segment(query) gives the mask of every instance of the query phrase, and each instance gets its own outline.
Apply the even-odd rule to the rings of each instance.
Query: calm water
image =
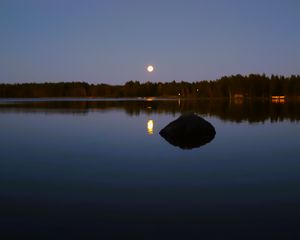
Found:
[[[300,211],[300,147],[299,143],[300,131],[300,104],[242,103],[171,101],[109,101],[73,100],[64,102],[58,101],[9,102],[1,101],[0,106],[0,124],[1,128],[0,141],[0,233],[1,239],[18,238],[61,239],[73,238],[92,239],[132,238],[145,239],[272,239],[276,237],[284,239],[295,239],[300,237],[298,230]],[[168,143],[159,134],[159,130],[186,111],[196,111],[216,128],[216,136],[209,144],[190,150],[183,150]]]

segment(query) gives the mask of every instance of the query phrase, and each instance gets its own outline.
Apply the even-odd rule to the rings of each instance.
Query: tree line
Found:
[[[251,98],[261,98],[266,99],[275,95],[277,96],[282,95],[288,98],[296,98],[300,96],[300,75],[292,75],[287,77],[274,75],[268,76],[264,74],[259,74],[225,76],[216,80],[192,82],[187,82],[183,81],[179,82],[151,82],[141,83],[138,81],[131,81],[127,82],[123,85],[95,84],[89,84],[85,82],[70,82],[48,83],[30,83],[8,84],[0,84],[0,98],[32,98],[55,97],[102,97],[113,98],[136,97],[171,97],[194,98],[234,98],[238,97]]]

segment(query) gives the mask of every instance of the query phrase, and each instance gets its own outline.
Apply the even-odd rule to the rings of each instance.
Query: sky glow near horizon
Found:
[[[294,0],[255,0],[251,1],[241,0],[164,0],[145,1],[141,0],[76,0],[0,0],[0,83],[37,82],[82,81],[94,83],[122,84],[130,80],[147,81],[188,81],[213,80],[224,75],[258,73],[286,75],[300,74],[300,33],[298,26],[300,22],[300,1]],[[147,72],[145,67],[152,63],[156,69],[151,73]]]

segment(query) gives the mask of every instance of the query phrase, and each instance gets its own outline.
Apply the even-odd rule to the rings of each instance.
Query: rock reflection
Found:
[[[167,141],[171,144],[179,147],[183,149],[188,149],[197,148],[210,142],[214,139],[216,133],[214,126],[204,119],[193,113],[188,113],[181,116],[177,119],[169,124],[164,128],[160,131],[160,135]]]

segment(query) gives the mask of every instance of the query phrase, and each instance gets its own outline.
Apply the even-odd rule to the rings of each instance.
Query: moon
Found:
[[[147,67],[147,71],[151,73],[152,71],[153,73],[154,69],[153,65],[148,65]]]

